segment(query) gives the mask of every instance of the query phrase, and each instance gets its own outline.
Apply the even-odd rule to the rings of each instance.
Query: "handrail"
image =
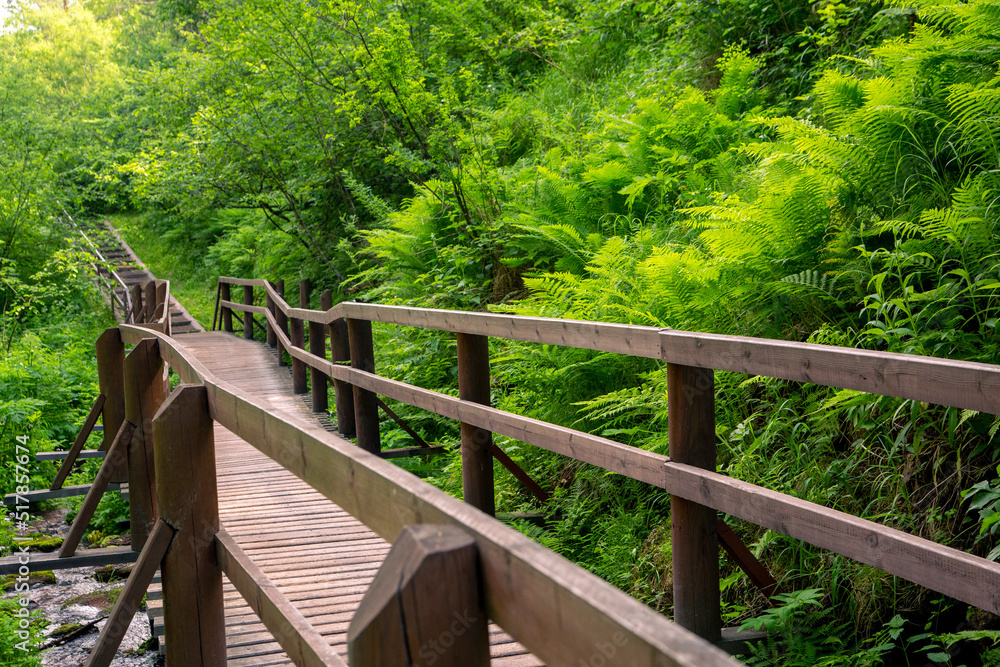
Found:
[[[286,317],[324,324],[347,318],[554,345],[659,359],[667,362],[830,386],[1000,415],[1000,366],[982,363],[824,345],[685,331],[666,328],[585,321],[344,302],[324,311],[290,307],[266,280],[220,277],[219,282],[262,287]],[[224,300],[223,307],[263,314],[266,309]]]
[[[724,512],[843,555],[989,611],[1000,614],[1000,564],[907,533],[714,472],[596,436],[534,420],[334,363],[293,345],[268,309],[226,300],[222,307],[263,315],[285,351],[298,360],[332,378],[470,424],[659,486],[673,495]],[[757,374],[1000,414],[1000,367],[987,364],[845,348],[625,325],[353,303],[342,303],[325,311],[291,308],[267,281],[220,277],[220,283],[264,287],[275,307],[288,317],[327,325],[342,317],[659,358],[671,364]]]
[[[132,313],[133,311],[131,297],[128,288],[120,276],[103,255],[98,248],[93,242],[83,231],[73,218],[63,208],[63,213],[73,226],[83,238],[91,246],[91,252],[96,255],[101,264],[107,266],[110,275],[119,284],[123,291],[123,298],[119,299],[113,287],[110,291],[112,300],[112,304],[116,300],[122,306],[125,323],[132,323]]]
[[[389,541],[394,541],[404,526],[419,523],[450,524],[460,526],[474,537],[481,557],[483,589],[489,616],[549,665],[571,665],[590,658],[598,643],[615,637],[616,660],[623,664],[665,664],[709,667],[733,664],[728,655],[600,579],[525,536],[399,468],[294,415],[278,411],[215,375],[166,334],[132,325],[121,325],[122,340],[131,345],[151,336],[158,340],[160,355],[186,383],[203,384],[207,390],[210,415],[217,422],[264,453]]]

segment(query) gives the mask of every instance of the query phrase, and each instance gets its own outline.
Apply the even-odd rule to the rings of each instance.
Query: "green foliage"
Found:
[[[51,217],[61,200],[95,212],[135,208],[115,220],[141,254],[207,324],[215,275],[311,280],[342,298],[630,323],[945,356],[996,363],[1000,258],[997,226],[1000,54],[995,0],[922,0],[914,5],[792,0],[496,2],[417,0],[400,4],[344,0],[238,3],[227,0],[118,5],[100,1],[68,12],[24,9],[18,19],[37,28],[0,38],[0,229],[5,337],[20,364],[55,334],[23,335],[50,315],[85,306],[73,257]],[[720,471],[965,549],[988,551],[996,529],[997,420],[980,414],[721,372],[716,379]],[[878,572],[754,526],[734,527],[789,592],[769,611],[731,564],[723,561],[724,601],[729,618],[771,627],[773,639],[753,653],[759,663],[877,665],[900,659],[951,659],[968,645],[994,651],[984,629],[961,629],[962,640],[917,621],[965,611]],[[521,529],[660,610],[671,610],[670,550],[666,499],[660,492],[511,440],[497,442],[554,495],[545,529],[521,522]],[[494,405],[664,453],[669,422],[664,368],[651,360],[493,340]],[[377,326],[379,372],[425,387],[456,393],[454,341],[438,332]],[[8,422],[45,427],[59,397],[21,387],[1,400]],[[401,463],[452,494],[461,492],[460,457]],[[454,444],[454,424],[415,409],[393,405],[430,442]],[[499,466],[497,503],[505,512],[540,508]],[[411,446],[410,436],[387,424],[389,446]],[[100,518],[109,529],[124,510],[112,501]]]
[[[969,509],[978,512],[980,525],[978,535],[979,540],[1000,534],[1000,479],[981,481],[962,493],[963,500],[968,503]],[[1000,545],[993,548],[986,556],[989,560],[1000,560]]]
[[[34,667],[41,664],[41,657],[35,648],[41,641],[44,625],[37,621],[42,620],[37,612],[32,612],[28,619],[27,629],[28,639],[24,640],[17,633],[22,630],[20,623],[21,619],[16,615],[21,608],[16,599],[5,599],[0,601],[0,661],[11,667]],[[22,646],[28,650],[23,650],[18,646],[25,642]]]

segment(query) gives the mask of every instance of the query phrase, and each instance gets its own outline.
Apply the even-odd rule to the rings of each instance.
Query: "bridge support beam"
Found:
[[[153,419],[157,499],[161,518],[177,532],[162,562],[165,632],[170,639],[166,647],[166,664],[190,667],[214,667],[226,663],[226,646],[222,580],[222,572],[217,563],[215,537],[219,529],[219,518],[213,422],[209,410],[207,389],[203,386],[181,385],[169,396]]]
[[[492,432],[466,423],[460,422],[463,478],[463,497],[466,502],[490,515],[495,515],[494,481],[492,446]],[[459,399],[490,406],[490,366],[488,337],[480,335],[457,333],[457,343]]]
[[[717,512],[709,507],[672,495],[671,502],[672,555],[673,561],[673,589],[675,622],[712,643],[721,640],[721,617],[719,579],[719,549],[717,531]],[[667,368],[668,386],[668,418],[669,456],[674,461],[716,471],[714,393],[714,370],[670,363]]]
[[[349,626],[347,638],[350,664],[355,667],[379,667],[383,665],[432,664],[448,667],[487,667],[490,663],[488,629],[484,603],[482,599],[476,542],[468,533],[455,526],[419,524],[404,527],[364,597]]]

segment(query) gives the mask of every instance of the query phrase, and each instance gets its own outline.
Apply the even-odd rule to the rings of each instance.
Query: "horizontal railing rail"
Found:
[[[655,327],[510,315],[344,302],[324,311],[290,307],[267,280],[219,277],[220,283],[264,288],[286,317],[327,325],[342,319],[353,319],[608,352],[660,359],[666,362],[816,384],[996,414],[1000,414],[1000,366],[976,362],[778,340],[693,332]],[[266,308],[225,300],[223,307],[264,315]]]
[[[661,487],[675,497],[712,511],[697,520],[714,524],[717,510],[845,556],[996,614],[1000,612],[1000,564],[913,535],[715,472],[714,445],[713,370],[729,371],[848,389],[990,413],[1000,413],[1000,367],[987,364],[811,344],[690,332],[652,327],[343,302],[325,310],[289,307],[280,291],[267,281],[220,277],[220,286],[243,285],[244,302],[220,299],[221,312],[236,310],[266,319],[269,337],[297,363],[354,387],[355,402],[369,391],[457,420],[465,425],[497,433]],[[475,402],[377,376],[372,360],[351,359],[352,367],[327,360],[322,347],[317,354],[294,337],[296,320],[333,328],[343,318],[358,331],[360,323],[376,322],[449,331],[462,335],[493,337],[625,354],[663,360],[673,372],[670,389],[670,458],[593,435],[509,413]],[[253,305],[253,287],[264,288],[268,307]],[[705,545],[699,545],[691,559],[706,558]],[[358,421],[365,417],[354,405]]]

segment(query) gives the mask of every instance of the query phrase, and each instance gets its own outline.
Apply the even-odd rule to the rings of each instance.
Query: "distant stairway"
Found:
[[[87,249],[98,259],[98,272],[100,276],[110,280],[110,285],[114,293],[113,304],[116,308],[116,313],[120,315],[121,305],[128,303],[127,290],[132,290],[134,286],[144,287],[148,282],[156,279],[109,222],[76,223],[86,242]],[[170,331],[172,335],[204,331],[203,327],[175,298],[171,297],[169,303]],[[113,275],[108,275],[108,270],[104,267],[110,267]]]

